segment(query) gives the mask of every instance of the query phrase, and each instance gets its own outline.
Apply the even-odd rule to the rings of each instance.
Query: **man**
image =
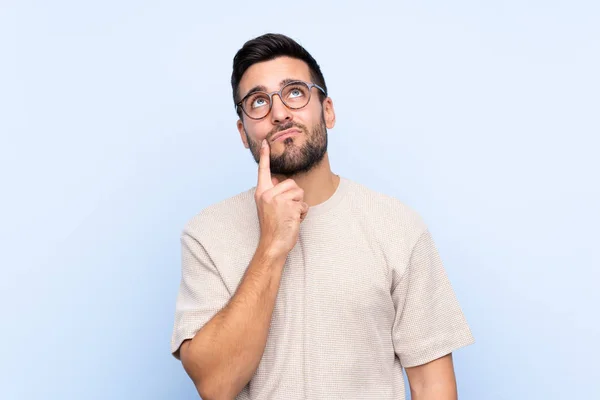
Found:
[[[203,399],[361,399],[396,400],[406,398],[402,370],[406,369],[413,400],[458,398],[451,352],[474,341],[447,277],[427,227],[417,213],[399,201],[332,173],[327,152],[327,130],[335,126],[335,111],[319,66],[310,54],[296,42],[284,35],[268,34],[249,41],[235,55],[231,80],[241,140],[259,164],[256,187],[205,209],[189,221],[182,233],[182,278],[177,303],[171,352],[181,361]]]

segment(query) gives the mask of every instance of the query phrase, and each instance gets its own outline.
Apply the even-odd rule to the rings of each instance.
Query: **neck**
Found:
[[[304,200],[309,206],[315,206],[329,199],[333,194],[337,188],[340,180],[339,176],[334,174],[331,170],[327,152],[320,163],[312,168],[310,171],[289,176],[276,175],[275,177],[282,181],[288,178],[293,179],[304,191]]]

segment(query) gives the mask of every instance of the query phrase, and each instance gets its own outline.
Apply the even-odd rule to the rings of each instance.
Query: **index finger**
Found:
[[[260,156],[258,170],[258,179],[257,188],[261,192],[273,187],[273,184],[271,180],[270,163],[270,148],[266,140],[263,140],[260,151]]]

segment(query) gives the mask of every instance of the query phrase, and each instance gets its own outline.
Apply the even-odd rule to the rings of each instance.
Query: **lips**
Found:
[[[280,139],[282,140],[286,138],[297,134],[301,132],[298,128],[292,128],[276,133],[271,139],[272,143]]]

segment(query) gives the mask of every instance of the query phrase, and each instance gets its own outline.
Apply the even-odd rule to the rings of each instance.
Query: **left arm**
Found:
[[[453,290],[429,231],[425,230],[414,245],[410,259],[405,269],[396,278],[392,293],[396,315],[392,332],[395,352],[407,374],[413,400],[457,400],[457,388],[452,353],[457,349],[473,343],[474,339]]]
[[[412,400],[457,400],[457,389],[452,357],[452,353],[425,364],[413,367],[405,368],[409,382]]]

